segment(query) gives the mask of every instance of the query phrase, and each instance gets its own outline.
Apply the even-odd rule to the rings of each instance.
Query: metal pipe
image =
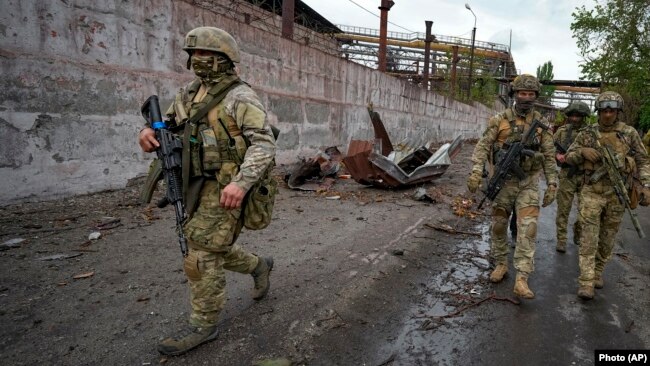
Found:
[[[425,21],[426,31],[425,41],[424,54],[424,59],[423,80],[423,84],[426,89],[428,89],[429,79],[429,75],[430,53],[432,37],[431,36],[431,30],[433,22],[431,21]]]
[[[381,0],[381,4],[379,8],[381,12],[380,19],[380,29],[378,63],[378,67],[379,71],[386,72],[386,65],[387,61],[386,57],[387,49],[387,32],[388,12],[395,2],[388,0]]]
[[[457,84],[456,77],[456,72],[458,60],[458,51],[459,47],[457,46],[452,46],[452,64],[450,82],[450,93],[453,98],[457,97],[455,93],[456,89],[456,82]]]
[[[283,0],[282,3],[282,37],[288,39],[293,39],[294,29],[295,7],[295,0]]]

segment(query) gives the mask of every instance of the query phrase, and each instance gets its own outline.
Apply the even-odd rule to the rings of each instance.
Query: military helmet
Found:
[[[619,93],[611,91],[606,91],[597,96],[595,103],[595,110],[606,109],[606,108],[617,109],[622,110],[623,108],[624,102],[622,97]]]
[[[240,63],[240,54],[239,49],[235,40],[230,34],[223,30],[215,27],[199,27],[189,31],[185,37],[183,49],[191,56],[193,50],[205,50],[218,52],[226,55],[233,63]]]
[[[516,77],[511,84],[511,94],[514,94],[514,92],[522,90],[526,90],[535,91],[538,95],[540,90],[541,85],[536,77],[532,75],[528,74],[521,74]]]
[[[574,114],[578,114],[582,116],[589,116],[591,111],[590,112],[590,108],[586,103],[579,101],[572,101],[563,111],[565,115]]]

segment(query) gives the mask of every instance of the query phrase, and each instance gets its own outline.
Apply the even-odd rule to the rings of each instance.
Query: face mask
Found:
[[[567,117],[568,123],[575,125],[573,126],[578,126],[582,124],[584,119],[584,117],[580,116],[569,116]]]
[[[191,58],[191,65],[195,74],[205,82],[216,82],[225,75],[232,69],[230,61],[226,58],[218,55],[212,56],[197,56],[193,55]]]
[[[534,100],[525,99],[521,99],[517,98],[516,100],[515,109],[518,112],[522,114],[526,114],[532,109],[534,104]]]

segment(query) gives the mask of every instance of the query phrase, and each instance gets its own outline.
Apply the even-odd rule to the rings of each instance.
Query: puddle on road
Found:
[[[476,230],[482,233],[481,239],[470,238],[460,242],[455,250],[451,251],[444,269],[441,273],[425,281],[426,285],[422,290],[424,295],[422,301],[413,307],[392,348],[395,355],[393,365],[434,364],[455,364],[467,346],[467,334],[473,330],[465,326],[462,331],[459,326],[466,319],[464,315],[470,313],[470,309],[456,317],[442,319],[438,317],[454,313],[463,306],[488,296],[488,291],[479,281],[489,268],[488,254],[489,250],[489,225],[484,223],[476,226]]]

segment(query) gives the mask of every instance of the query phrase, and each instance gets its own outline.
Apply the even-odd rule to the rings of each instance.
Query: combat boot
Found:
[[[581,285],[578,290],[578,297],[585,300],[590,300],[594,298],[594,287],[592,286],[585,285]]]
[[[594,287],[597,289],[602,289],[604,286],[604,281],[601,273],[596,273],[594,281]]]
[[[516,296],[526,299],[534,299],[534,294],[528,286],[527,281],[527,277],[521,274],[517,274],[515,284],[513,291]]]
[[[508,265],[506,264],[498,264],[495,268],[490,275],[490,281],[494,283],[496,283],[501,282],[506,275],[508,271]]]
[[[270,273],[273,267],[273,261],[272,257],[259,257],[258,263],[255,269],[251,274],[254,280],[253,299],[255,300],[259,300],[263,299],[266,295],[269,289],[270,285]]]
[[[556,251],[561,253],[565,253],[566,251],[566,243],[564,242],[558,242],[556,246]]]
[[[218,332],[216,326],[206,327],[200,327],[189,326],[178,334],[165,339],[159,343],[157,348],[160,353],[164,355],[169,355],[173,356],[180,355],[202,344],[216,339]]]

